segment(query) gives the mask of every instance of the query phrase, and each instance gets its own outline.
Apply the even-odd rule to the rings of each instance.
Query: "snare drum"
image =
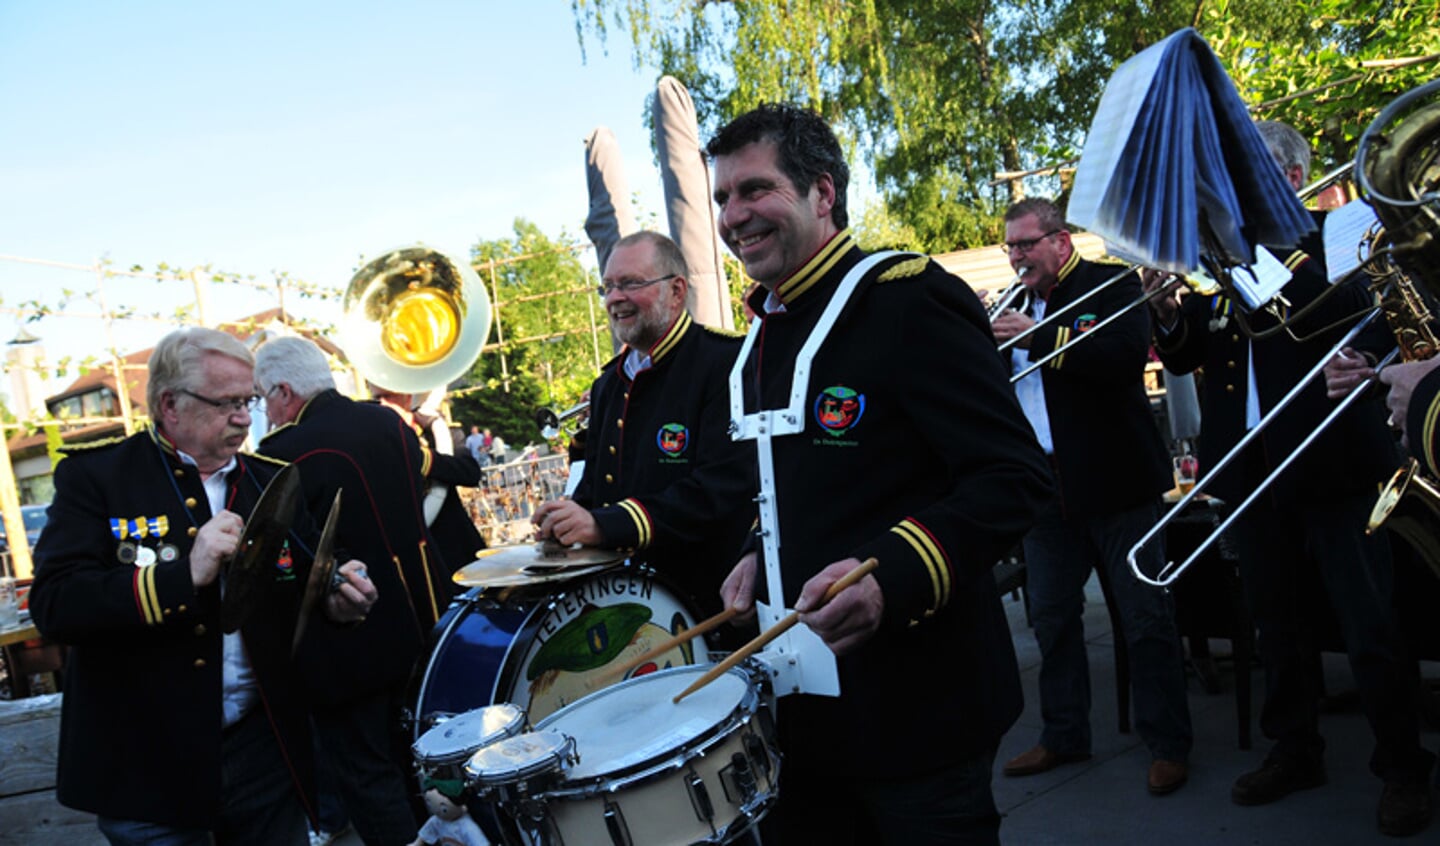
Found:
[[[437,724],[422,735],[411,747],[416,767],[425,778],[431,781],[454,782],[458,787],[468,785],[463,768],[477,750],[520,733],[525,725],[525,713],[515,705],[506,703],[477,709]]]
[[[701,666],[676,668],[633,678],[565,707],[535,725],[535,734],[554,733],[574,740],[577,763],[565,769],[562,782],[542,794],[546,826],[567,846],[611,846],[619,842],[641,846],[728,842],[744,832],[768,810],[776,796],[780,761],[773,737],[773,699],[765,673],[735,668],[676,704],[671,700],[710,668]]]
[[[441,633],[422,677],[415,710],[417,736],[439,719],[497,703],[514,703],[534,722],[616,680],[607,671],[695,624],[696,618],[677,593],[658,578],[637,567],[619,566],[612,570],[575,581],[545,585],[550,593],[537,597],[534,591],[472,589],[452,605],[440,622]],[[628,678],[668,667],[690,665],[705,658],[703,642],[691,641],[627,673]]]

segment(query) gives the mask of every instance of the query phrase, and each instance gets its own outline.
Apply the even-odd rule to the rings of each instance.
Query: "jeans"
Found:
[[[306,816],[288,774],[289,768],[261,707],[257,705],[245,716],[226,731],[223,748],[222,812],[220,822],[213,832],[215,845],[232,846],[308,846]],[[151,822],[100,817],[97,821],[98,828],[113,846],[210,846],[212,831],[179,828]]]
[[[1084,586],[1093,568],[1103,567],[1121,623],[1129,657],[1136,729],[1154,759],[1187,762],[1193,738],[1185,686],[1183,651],[1175,623],[1173,599],[1168,593],[1135,580],[1126,560],[1130,547],[1159,520],[1159,503],[1151,503],[1101,518],[1066,519],[1054,500],[1023,540],[1031,618],[1042,658],[1039,683],[1043,728],[1040,744],[1061,755],[1091,754],[1091,692],[1083,620]],[[1157,572],[1163,564],[1163,545],[1151,542],[1141,554],[1146,572]]]

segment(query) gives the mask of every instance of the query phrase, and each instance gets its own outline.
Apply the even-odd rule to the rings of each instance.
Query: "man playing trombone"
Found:
[[[1232,530],[1266,673],[1266,692],[1261,714],[1261,731],[1275,743],[1260,768],[1239,777],[1232,787],[1232,800],[1241,805],[1265,804],[1326,782],[1318,709],[1321,692],[1314,622],[1306,591],[1318,581],[1338,619],[1365,713],[1377,740],[1370,769],[1385,782],[1376,818],[1381,832],[1399,836],[1421,831],[1429,822],[1433,801],[1428,781],[1434,758],[1419,745],[1417,666],[1407,655],[1391,607],[1392,565],[1384,533],[1367,536],[1364,530],[1377,488],[1395,467],[1394,450],[1378,403],[1355,403],[1234,522]],[[1303,343],[1281,332],[1264,338],[1249,338],[1228,295],[1192,296],[1180,304],[1172,293],[1149,300],[1156,316],[1156,348],[1169,370],[1182,373],[1205,369],[1200,456],[1202,467],[1212,467],[1325,356],[1347,327],[1345,318],[1365,312],[1370,304],[1366,288],[1347,284],[1290,329]],[[1311,434],[1334,406],[1320,381],[1313,381],[1218,478],[1200,483],[1231,505],[1239,503]],[[1275,251],[1294,275],[1281,292],[1292,313],[1314,301],[1328,286],[1318,234],[1302,240],[1299,249]],[[1297,191],[1308,173],[1310,152],[1302,135],[1282,123],[1257,124],[1275,160]],[[1248,319],[1252,332],[1275,327],[1274,317],[1257,309]],[[1147,290],[1169,283],[1161,272],[1145,272]]]
[[[1082,616],[1084,586],[1093,568],[1107,581],[1128,649],[1138,731],[1152,755],[1146,786],[1153,795],[1172,793],[1186,782],[1192,733],[1186,697],[1182,650],[1170,594],[1147,589],[1129,572],[1125,552],[1159,517],[1160,495],[1171,485],[1170,462],[1143,385],[1150,330],[1146,310],[1132,307],[1131,312],[1018,381],[1014,389],[1056,473],[1058,493],[1023,540],[1031,616],[1042,657],[1039,686],[1044,727],[1038,744],[1005,764],[1005,776],[1028,776],[1091,756],[1089,676]],[[1027,199],[1012,206],[1005,215],[1008,258],[1030,297],[1029,314],[1015,310],[999,313],[992,325],[998,341],[1019,338],[1010,354],[1016,374],[1119,310],[1140,293],[1140,279],[1116,266],[1088,262],[1075,251],[1060,211],[1046,199]],[[1161,555],[1159,544],[1148,549],[1158,568]],[[1055,318],[1035,327],[1048,308]],[[1128,277],[1107,286],[1118,271]]]

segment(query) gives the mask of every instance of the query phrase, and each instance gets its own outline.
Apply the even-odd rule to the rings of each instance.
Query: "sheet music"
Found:
[[[1366,240],[1370,228],[1379,221],[1372,207],[1362,200],[1348,203],[1326,215],[1323,231],[1324,252],[1329,281],[1333,283],[1360,266],[1362,259],[1360,244]]]
[[[1254,263],[1254,246],[1261,242],[1292,247],[1315,225],[1274,162],[1233,83],[1212,51],[1193,29],[1182,29],[1123,63],[1106,86],[1081,157],[1067,215],[1070,222],[1100,235],[1113,249],[1113,254],[1145,265],[1184,274],[1198,269],[1202,252],[1225,267]]]
[[[1256,247],[1256,260],[1251,266],[1234,268],[1230,274],[1232,286],[1242,299],[1242,304],[1248,311],[1254,311],[1272,301],[1292,278],[1292,272],[1264,246]]]

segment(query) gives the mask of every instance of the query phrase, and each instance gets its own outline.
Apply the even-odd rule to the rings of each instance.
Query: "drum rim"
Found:
[[[574,753],[575,743],[573,738],[560,732],[535,730],[524,732],[477,749],[463,767],[463,772],[472,784],[485,787],[497,787],[530,780],[536,776],[556,771],[563,771],[565,760]],[[543,736],[548,740],[559,739],[544,754],[525,764],[488,776],[471,770],[470,761],[491,746],[518,738]]]
[[[481,749],[522,733],[526,722],[526,712],[515,704],[506,702],[489,705],[467,711],[434,725],[413,742],[411,746],[411,753],[417,765],[426,766],[440,766],[451,765],[466,761]],[[452,722],[490,709],[509,709],[512,713],[506,725],[489,736],[481,736],[479,742],[466,748],[456,749],[437,754],[427,754],[419,748],[425,737],[447,726]]]

